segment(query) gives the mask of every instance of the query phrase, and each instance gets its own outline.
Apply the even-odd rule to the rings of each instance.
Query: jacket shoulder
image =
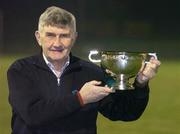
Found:
[[[80,62],[81,66],[88,71],[93,72],[99,73],[103,73],[103,71],[101,67],[91,62],[84,60],[81,59]]]
[[[36,56],[28,56],[30,57],[21,58],[13,62],[10,66],[8,70],[15,69],[15,70],[19,70],[19,71],[24,69],[28,69],[28,68],[32,67],[33,63],[36,58]]]

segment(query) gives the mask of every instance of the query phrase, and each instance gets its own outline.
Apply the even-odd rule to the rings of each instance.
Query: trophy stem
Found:
[[[117,82],[114,87],[116,90],[129,90],[134,89],[134,88],[131,83],[130,84],[128,80],[129,78],[124,74],[120,74],[118,80],[117,78]]]

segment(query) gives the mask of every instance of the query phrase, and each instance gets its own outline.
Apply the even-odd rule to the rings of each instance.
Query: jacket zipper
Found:
[[[57,77],[57,86],[60,86],[60,79],[61,78]]]

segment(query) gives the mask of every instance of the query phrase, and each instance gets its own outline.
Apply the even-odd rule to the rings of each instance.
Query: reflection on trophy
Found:
[[[92,62],[96,63],[100,63],[101,67],[108,73],[111,81],[110,80],[110,85],[113,90],[126,90],[135,89],[130,81],[130,78],[135,78],[135,77],[138,73],[143,63],[148,63],[148,61],[152,56],[157,59],[156,53],[152,53],[136,52],[127,52],[109,51],[103,51],[99,52],[96,50],[92,51],[90,51],[89,56],[89,60]],[[98,56],[100,57],[98,60],[91,57],[96,56]],[[108,82],[106,82],[108,85],[109,86]]]

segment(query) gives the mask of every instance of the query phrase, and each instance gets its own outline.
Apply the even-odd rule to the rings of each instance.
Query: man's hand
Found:
[[[93,80],[93,81],[88,82],[84,84],[82,88],[81,88],[79,92],[82,98],[84,104],[86,104],[96,102],[102,99],[106,96],[110,94],[111,92],[112,94],[112,89],[111,89],[106,86],[105,87],[99,86],[101,83],[102,82],[98,81]]]
[[[138,75],[136,79],[138,83],[139,81],[139,84],[143,84],[142,85],[144,84],[155,76],[161,63],[160,62],[160,61],[156,59],[153,57],[152,57],[148,63],[142,65],[142,69],[141,67],[139,74],[138,72]]]

